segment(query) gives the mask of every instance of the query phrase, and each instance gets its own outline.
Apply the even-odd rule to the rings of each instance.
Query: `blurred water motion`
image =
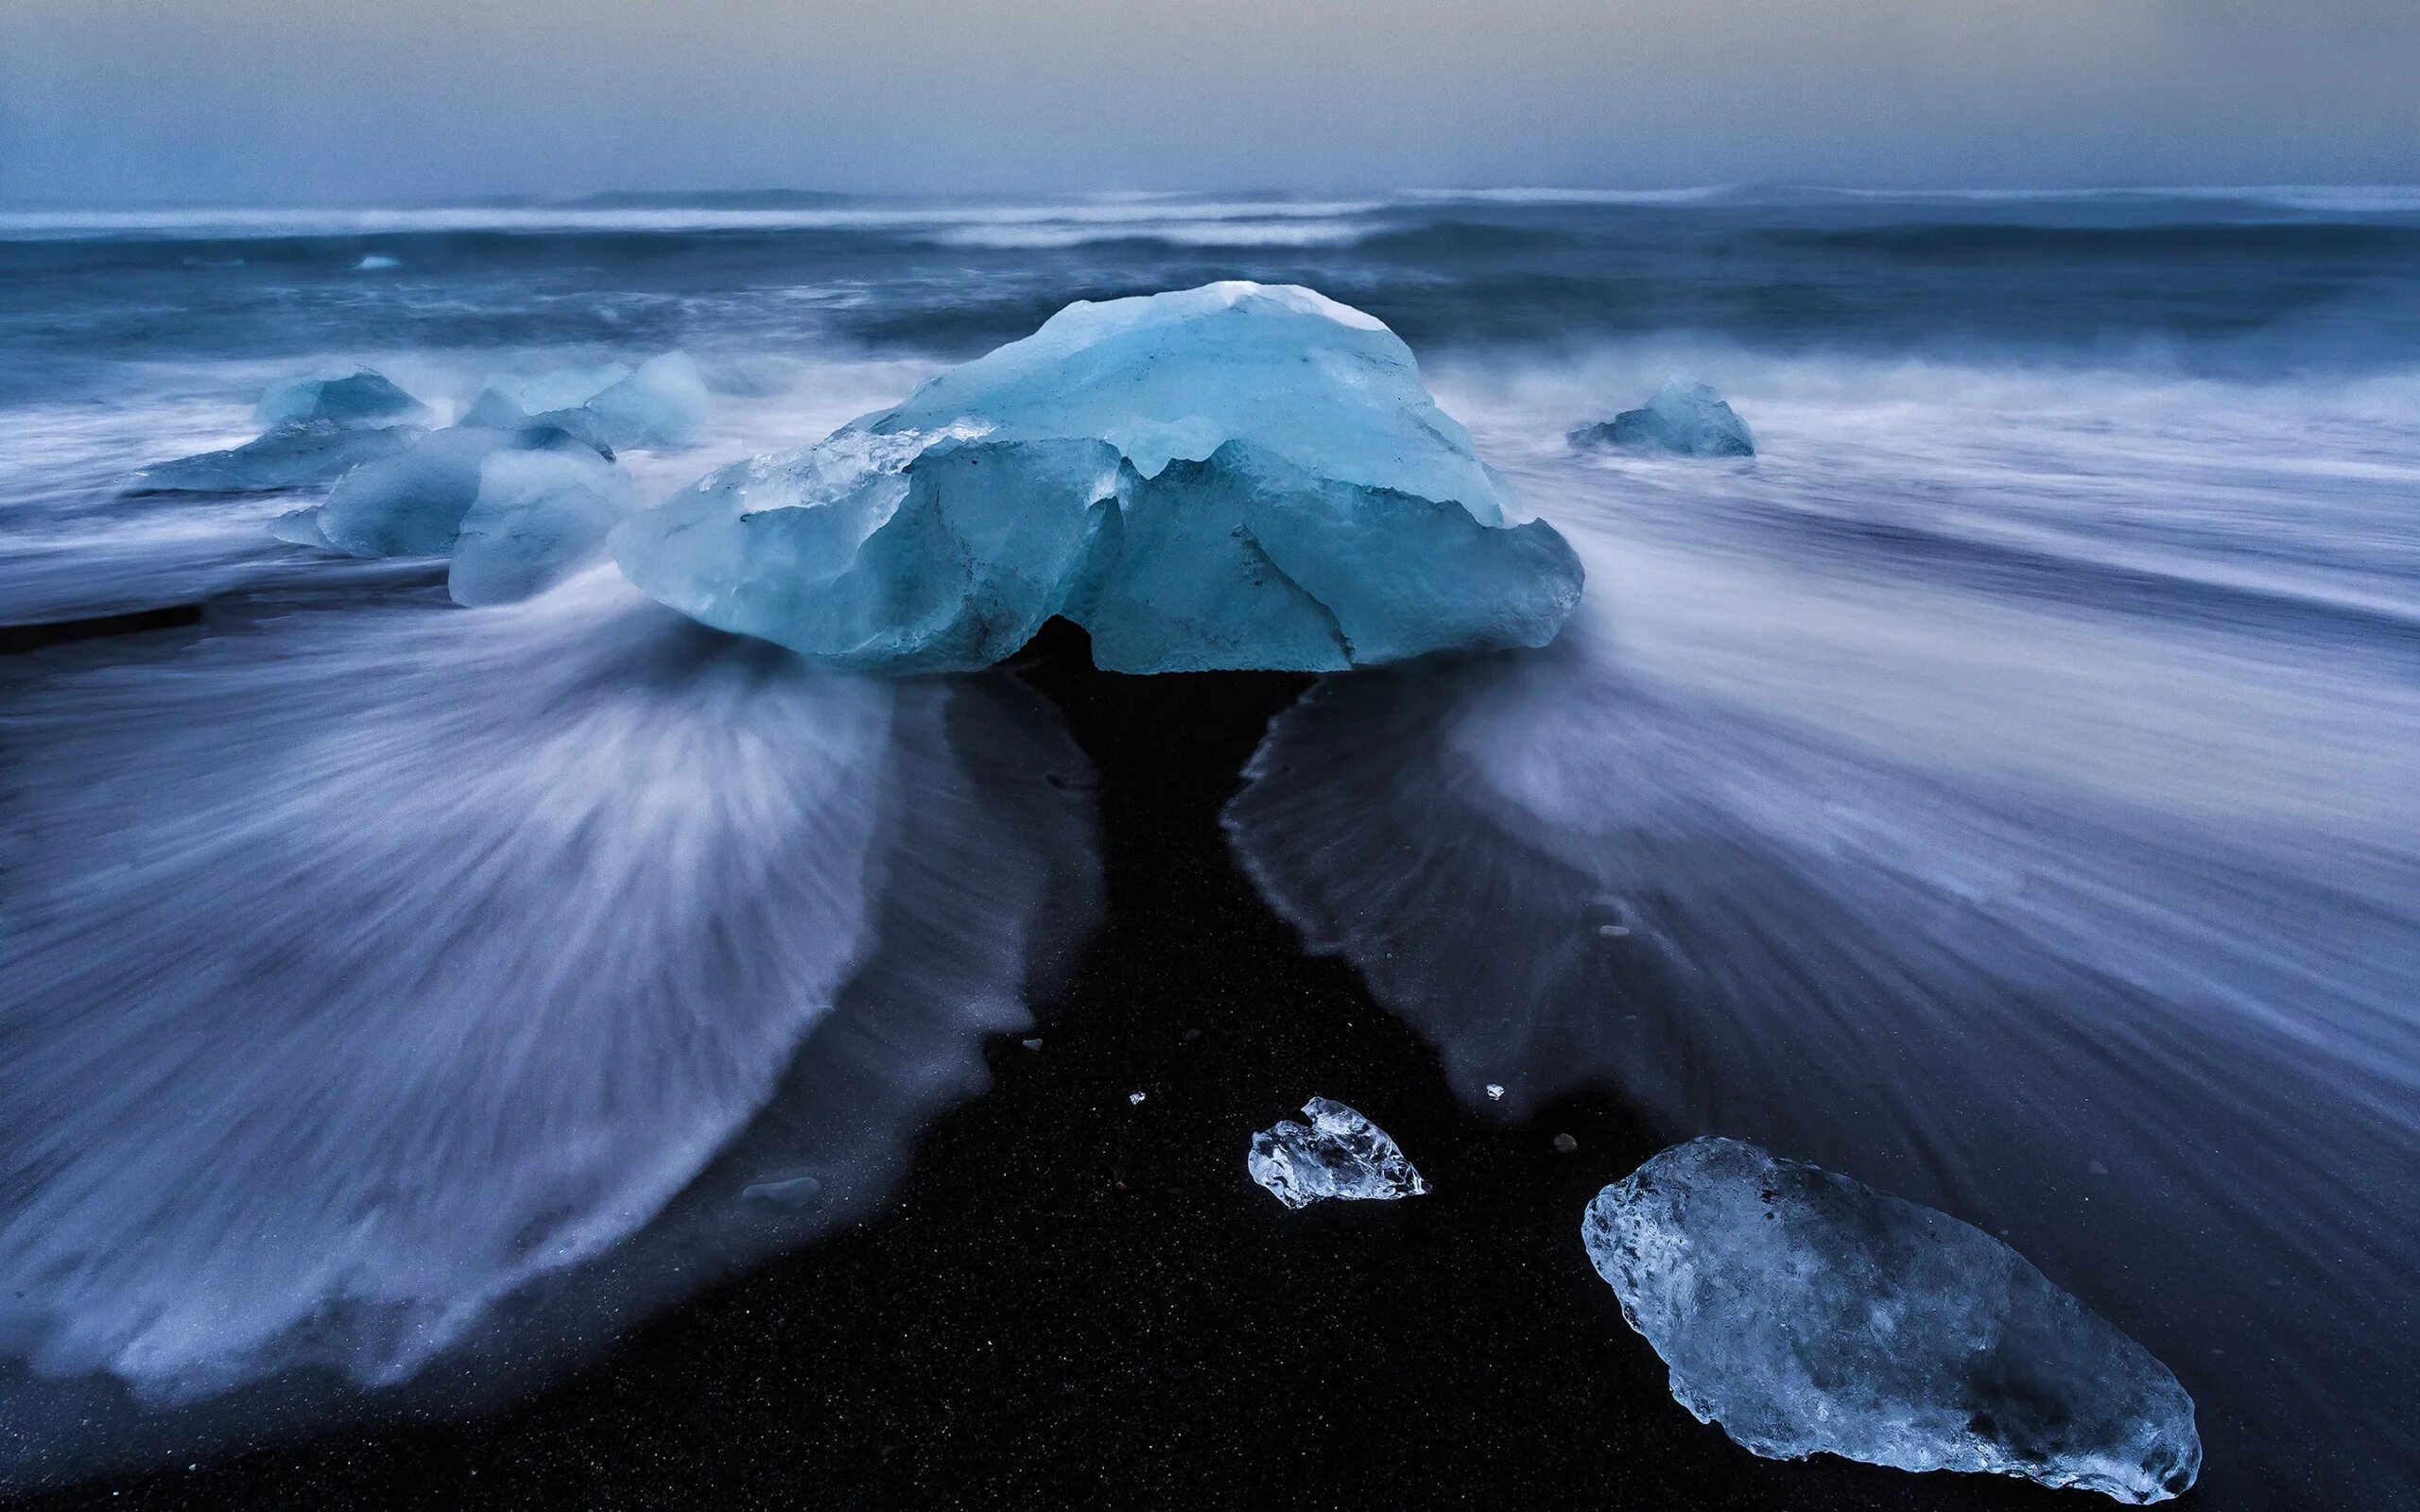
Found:
[[[1241,277],[1307,284],[1385,318],[1412,343],[1442,403],[1588,560],[1582,615],[1548,653],[1331,680],[1276,725],[1229,823],[1272,902],[1441,1044],[1463,1094],[1508,1118],[1577,1086],[1616,1087],[1684,1132],[1746,1136],[1990,1227],[2168,1361],[2204,1406],[2209,1506],[2399,1504],[2420,1497],[2412,1438],[2420,968],[2420,202],[2394,194],[2084,195],[2021,199],[1712,192],[1636,200],[1526,196],[964,205],[0,215],[0,625],[211,610],[205,623],[18,658],[0,705],[0,1390],[9,1477],[185,1445],[216,1420],[289,1423],[408,1400],[434,1363],[467,1357],[537,1369],[698,1279],[865,1211],[934,1111],[980,1086],[979,1038],[1024,1022],[1023,988],[1089,916],[1089,799],[1066,737],[1004,683],[863,684],[695,629],[600,575],[513,610],[452,610],[414,564],[343,564],[272,541],[268,522],[308,499],[128,500],[117,484],[142,465],[235,440],[270,381],[366,362],[452,415],[490,374],[690,350],[717,393],[704,445],[626,459],[653,498],[735,456],[804,443],[1072,301]],[[1639,403],[1675,372],[1713,383],[1750,423],[1761,455],[1743,464],[1572,455],[1564,435]],[[737,1194],[813,1178],[797,1209]]]

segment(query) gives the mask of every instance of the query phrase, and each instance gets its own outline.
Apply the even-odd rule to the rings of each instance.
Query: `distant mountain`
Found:
[[[863,197],[830,192],[769,189],[742,191],[612,191],[552,202],[559,206],[584,209],[690,209],[769,210],[816,208],[848,203]]]

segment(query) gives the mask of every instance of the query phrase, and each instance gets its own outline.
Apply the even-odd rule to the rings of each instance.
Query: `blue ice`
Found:
[[[263,493],[331,483],[362,464],[398,454],[423,436],[427,407],[378,373],[361,369],[342,378],[296,380],[274,385],[260,400],[253,417],[264,432],[251,441],[231,449],[187,456],[146,469],[129,480],[130,492]]]
[[[1328,1098],[1313,1097],[1303,1107],[1308,1125],[1285,1120],[1253,1138],[1247,1162],[1251,1177],[1288,1208],[1300,1209],[1322,1200],[1392,1200],[1427,1194],[1430,1188],[1393,1139],[1355,1108]]]
[[[1577,446],[1663,452],[1690,456],[1745,456],[1754,454],[1754,442],[1746,424],[1714,388],[1704,384],[1674,378],[1668,380],[1644,407],[1618,413],[1613,421],[1575,430],[1569,439]]]
[[[2140,1503],[2168,1500],[2193,1485],[2202,1457],[2191,1399],[2165,1366],[1999,1241],[1957,1219],[1737,1140],[1705,1138],[1669,1148],[1599,1194],[1587,1209],[1582,1236],[1594,1264],[1618,1296],[1623,1315],[1669,1366],[1671,1392],[1683,1405],[1760,1456],[1795,1459],[1821,1452],[1907,1470],[1996,1471]]]
[[[500,450],[482,461],[477,491],[454,541],[449,575],[449,596],[467,607],[517,602],[551,587],[580,567],[600,558],[609,531],[635,507],[634,487],[627,474],[594,451],[575,449]]]
[[[580,455],[602,461],[593,442],[549,418],[507,430],[463,424],[431,433],[402,453],[359,468],[340,481],[317,514],[317,526],[324,540],[336,549],[358,558],[448,554],[480,493],[483,465],[499,454],[516,451],[549,451]],[[287,528],[299,536],[299,524]]]
[[[620,363],[562,369],[526,379],[492,378],[475,397],[459,423],[507,429],[535,419],[561,419],[573,414],[587,416],[606,444],[614,448],[673,449],[696,442],[711,402],[700,367],[685,352],[672,352],[649,359],[634,369]]]
[[[271,387],[258,402],[253,421],[266,431],[289,422],[323,420],[346,427],[373,427],[428,421],[432,417],[426,405],[379,373],[362,368],[343,377],[290,380]]]
[[[1443,651],[1535,646],[1551,640],[1582,592],[1579,561],[1551,525],[1521,519],[1500,478],[1476,458],[1468,433],[1430,400],[1409,348],[1378,320],[1305,288],[1226,282],[1181,292],[1068,306],[1032,335],[928,382],[893,409],[857,421],[805,452],[731,466],[617,529],[613,551],[628,576],[660,600],[712,626],[776,642],[836,665],[894,673],[982,668],[1015,651],[1054,613],[1087,627],[1098,665],[1130,673],[1257,667],[1332,670]]]

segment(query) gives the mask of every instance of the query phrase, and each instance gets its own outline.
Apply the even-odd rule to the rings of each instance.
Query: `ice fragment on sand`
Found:
[[[319,527],[335,548],[361,558],[448,553],[481,490],[482,467],[492,455],[510,451],[553,451],[597,455],[594,448],[562,425],[542,420],[510,430],[461,425],[428,434],[408,450],[362,468],[341,480],[320,511]]]
[[[1954,1218],[1732,1139],[1701,1139],[1664,1151],[1590,1203],[1582,1231],[1591,1261],[1618,1296],[1624,1317],[1666,1360],[1675,1399],[1759,1455],[1790,1459],[1820,1452],[1899,1469],[2002,1472],[2140,1503],[2168,1500],[2194,1483],[2202,1456],[2191,1400],[2166,1366],[1997,1240]]]
[[[1689,456],[1742,456],[1754,455],[1754,445],[1745,423],[1710,386],[1675,378],[1668,381],[1643,408],[1620,412],[1612,421],[1572,431],[1569,439],[1576,446],[1660,451]]]
[[[1564,540],[1544,523],[1512,524],[1501,481],[1473,455],[1468,434],[1428,399],[1409,349],[1377,320],[1305,289],[1236,283],[1064,309],[1034,334],[929,382],[894,409],[858,421],[805,452],[730,467],[618,529],[613,550],[628,576],[663,602],[717,627],[761,637],[842,666],[890,672],[978,669],[1014,652],[1054,613],[1087,627],[1098,664],[1130,673],[1253,667],[1330,670],[1446,650],[1537,646],[1550,640],[1580,594],[1581,568]]]
[[[1313,1098],[1303,1107],[1310,1125],[1285,1121],[1253,1137],[1247,1165],[1253,1178],[1288,1207],[1298,1209],[1326,1198],[1354,1200],[1394,1199],[1427,1193],[1427,1185],[1391,1137],[1352,1108],[1325,1098]]]
[[[580,566],[600,558],[607,535],[637,505],[633,484],[620,469],[586,448],[495,451],[482,462],[476,498],[459,524],[449,572],[449,593],[456,602],[471,607],[517,602],[554,585]]]

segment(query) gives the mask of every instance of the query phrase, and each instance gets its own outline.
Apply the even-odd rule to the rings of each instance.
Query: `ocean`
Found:
[[[732,1503],[974,1504],[1322,1484],[1335,1504],[1636,1499],[1649,1505],[1954,1505],[1984,1485],[1771,1464],[1699,1427],[1663,1391],[1576,1242],[1581,1202],[1663,1142],[1722,1132],[1928,1202],[2002,1237],[2166,1362],[2196,1398],[2210,1508],[2420,1505],[2420,191],[2382,188],[1888,194],[1821,189],[1144,196],[995,203],[778,194],[353,210],[0,211],[0,1484],[61,1504],[374,1504],[427,1433],[477,1480],[424,1481],[418,1497],[657,1504],[668,1458]],[[490,377],[683,351],[714,404],[700,442],[622,458],[651,499],[730,461],[802,446],[1076,301],[1247,279],[1305,284],[1386,320],[1528,511],[1555,524],[1588,574],[1580,611],[1538,652],[1305,679],[1092,673],[1079,643],[980,677],[873,681],[710,633],[641,599],[607,568],[527,604],[464,611],[444,597],[441,563],[350,562],[280,543],[268,527],[312,495],[129,496],[135,470],[249,438],[252,402],[274,381],[367,366],[449,414]],[[1244,1141],[1318,1093],[1426,1135],[1440,1216],[1325,1214],[1290,1250],[1274,1206],[1242,1179]],[[1575,450],[1574,429],[1642,403],[1668,376],[1712,383],[1747,421],[1756,455],[1731,461]],[[1438,1446],[1419,1473],[1293,1439],[1265,1401],[1340,1416],[1357,1437],[1410,1420]],[[1292,1398],[1228,1338],[1294,1341],[1272,1353],[1322,1393]],[[727,1341],[769,1308],[735,1379],[679,1332]],[[864,1404],[966,1403],[903,1437]],[[687,1396],[746,1400],[696,1451]],[[1192,1401],[1193,1439],[1112,1403]],[[1108,1413],[1125,1450],[1068,1447]],[[1023,1417],[965,1397],[967,1380],[1028,1404]]]

